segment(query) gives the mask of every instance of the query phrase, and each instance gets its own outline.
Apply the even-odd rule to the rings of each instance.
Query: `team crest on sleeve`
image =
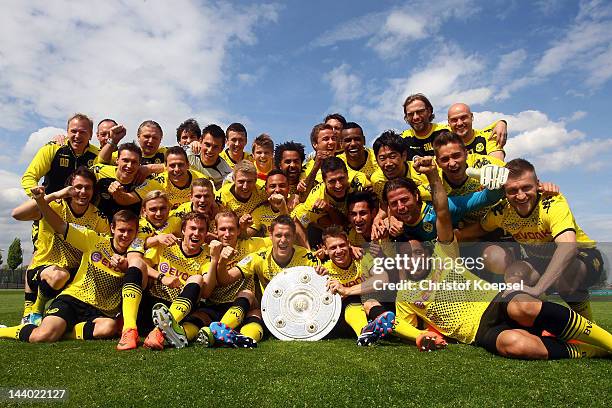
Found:
[[[130,245],[128,252],[129,251],[135,251],[133,250],[140,251],[144,251],[144,240],[140,238],[135,238]]]
[[[433,224],[430,222],[424,222],[423,225],[423,229],[427,232],[429,233],[433,231]]]
[[[83,232],[87,230],[87,226],[86,228],[85,226],[73,223],[70,223],[70,224],[73,228]]]
[[[238,262],[237,266],[245,266],[252,260],[252,256],[250,255],[248,255],[240,261]]]

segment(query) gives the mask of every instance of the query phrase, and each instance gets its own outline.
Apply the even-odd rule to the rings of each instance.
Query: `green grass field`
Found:
[[[397,342],[384,342],[373,348],[358,348],[352,338],[313,343],[264,341],[254,350],[188,348],[180,350],[170,349],[158,353],[141,348],[128,352],[115,352],[116,341],[64,341],[54,344],[26,344],[16,341],[0,340],[0,387],[65,388],[69,393],[68,400],[55,406],[160,406],[223,406],[227,407],[278,406],[350,406],[354,407],[391,406],[507,407],[518,406],[548,406],[571,407],[586,405],[608,407],[612,405],[612,365],[610,360],[518,361],[501,358],[473,346],[451,345],[447,350],[433,353],[419,353],[415,347]],[[20,319],[23,295],[21,291],[0,291],[0,322],[14,324]],[[612,303],[593,303],[598,323],[612,329]],[[7,400],[0,402],[0,406],[7,406]]]

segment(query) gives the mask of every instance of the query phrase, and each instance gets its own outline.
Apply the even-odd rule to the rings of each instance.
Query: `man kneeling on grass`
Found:
[[[115,337],[118,327],[115,319],[121,303],[121,289],[127,265],[125,254],[132,241],[136,236],[138,225],[138,216],[127,210],[121,210],[114,214],[111,225],[111,237],[98,234],[94,231],[78,225],[66,223],[45,201],[45,187],[36,187],[31,190],[34,198],[43,217],[55,231],[63,236],[65,240],[83,253],[80,265],[72,283],[62,291],[49,307],[39,327],[32,324],[26,324],[0,329],[0,338],[12,338],[27,342],[55,342],[64,337],[80,339],[99,339]]]

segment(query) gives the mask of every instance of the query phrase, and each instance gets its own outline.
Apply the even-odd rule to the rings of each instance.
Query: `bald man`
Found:
[[[497,121],[482,129],[473,129],[473,114],[469,106],[464,103],[456,103],[451,105],[448,111],[448,124],[452,131],[461,137],[469,153],[477,153],[483,155],[488,155],[504,161],[505,153],[502,147],[504,146],[507,132],[504,132],[503,137],[495,137],[494,130],[498,123],[503,121]]]

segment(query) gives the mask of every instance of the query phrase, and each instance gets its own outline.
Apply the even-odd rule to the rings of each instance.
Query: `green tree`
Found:
[[[19,238],[15,238],[8,249],[7,262],[8,267],[12,270],[15,270],[18,266],[22,264],[23,260],[23,252],[21,246],[21,242]]]

